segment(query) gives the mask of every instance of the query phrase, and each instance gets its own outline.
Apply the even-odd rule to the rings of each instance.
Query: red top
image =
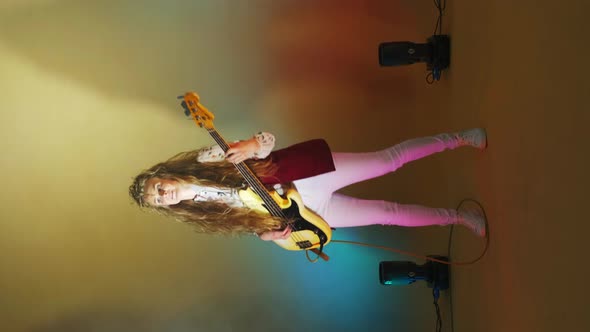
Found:
[[[315,139],[293,145],[286,148],[274,151],[268,156],[278,167],[277,173],[272,177],[264,177],[260,178],[261,182],[266,185],[291,182],[295,180],[306,178],[329,172],[334,171],[335,167],[330,149],[326,141],[322,139]]]

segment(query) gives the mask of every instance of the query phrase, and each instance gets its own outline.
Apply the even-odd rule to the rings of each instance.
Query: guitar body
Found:
[[[289,188],[282,197],[275,190],[269,193],[290,222],[289,225],[292,230],[290,237],[284,240],[274,240],[275,243],[286,250],[306,250],[318,248],[329,243],[332,235],[332,230],[328,224],[320,217],[312,211],[306,208],[303,203],[300,195],[294,188]],[[264,201],[254,192],[249,188],[238,193],[243,202],[250,208],[264,213],[268,213]]]

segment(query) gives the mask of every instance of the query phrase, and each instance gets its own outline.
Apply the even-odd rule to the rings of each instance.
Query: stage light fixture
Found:
[[[384,261],[379,263],[379,278],[382,285],[408,285],[420,280],[427,282],[428,287],[443,290],[448,289],[449,285],[449,265],[432,261],[427,261],[424,265],[419,265],[413,262],[407,261]],[[430,255],[430,257],[443,261],[448,261],[447,257]]]
[[[395,66],[410,65],[416,63],[426,63],[427,70],[431,72],[434,80],[439,80],[442,71],[448,68],[450,64],[450,37],[447,35],[434,35],[427,39],[427,43],[415,43],[406,41],[390,42],[386,42],[379,44],[379,64],[382,66]]]

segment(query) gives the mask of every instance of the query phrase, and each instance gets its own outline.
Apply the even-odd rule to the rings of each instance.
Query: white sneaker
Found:
[[[468,228],[479,237],[485,237],[486,233],[486,221],[484,217],[481,213],[474,211],[459,211],[458,216],[459,221],[458,223]]]
[[[483,150],[487,147],[487,138],[486,131],[482,128],[475,128],[455,133],[458,140],[460,146],[464,146],[468,145]]]

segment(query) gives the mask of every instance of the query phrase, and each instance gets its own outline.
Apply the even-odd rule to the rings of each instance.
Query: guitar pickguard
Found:
[[[286,222],[292,229],[291,238],[284,240],[274,240],[277,244],[288,250],[303,250],[321,247],[329,242],[331,237],[331,229],[327,223],[320,217],[312,211],[305,207],[298,192],[294,189],[288,189],[284,196],[279,195],[276,191],[270,192],[271,196],[280,208],[283,215],[285,215]],[[263,201],[250,188],[239,191],[239,195],[242,200],[249,208],[265,213],[270,213]]]

